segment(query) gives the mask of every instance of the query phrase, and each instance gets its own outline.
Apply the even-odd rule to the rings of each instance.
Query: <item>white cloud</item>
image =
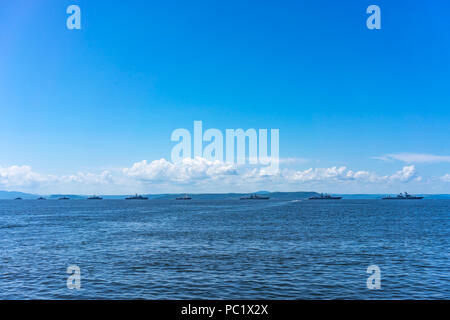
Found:
[[[354,181],[367,182],[371,183],[376,182],[383,182],[396,181],[407,182],[414,178],[418,178],[414,165],[402,167],[403,169],[391,175],[380,176],[373,172],[367,171],[353,171],[344,166],[339,167],[321,168],[312,168],[302,171],[285,170],[283,173],[284,178],[288,181],[299,182],[322,181],[332,181],[337,182]]]
[[[61,176],[42,174],[34,172],[30,166],[24,165],[22,166],[15,165],[8,167],[0,167],[0,187],[10,189],[32,190],[35,189],[50,187],[58,188],[70,185],[104,185],[115,182],[112,175],[109,171],[104,171],[99,174],[87,173],[79,173],[71,175],[61,175]]]
[[[150,181],[165,181],[163,182],[171,181],[181,183],[188,183],[196,180],[209,179],[218,179],[224,176],[237,174],[235,166],[219,161],[212,161],[198,157],[194,159],[184,159],[178,163],[173,163],[166,160],[165,159],[155,160],[149,163],[145,160],[134,164],[131,168],[126,168],[122,171],[128,176],[139,180]]]
[[[343,181],[359,179],[364,179],[369,180],[371,176],[371,173],[366,171],[359,171],[355,172],[346,168],[347,167],[341,166],[343,167],[317,168],[310,168],[306,170],[302,171],[296,171],[286,170],[282,173],[286,179],[290,181],[306,182],[309,181],[325,181],[329,180],[338,181]]]
[[[450,182],[450,174],[446,173],[448,174],[445,174],[445,175],[441,177],[441,180],[445,182]]]
[[[398,180],[404,182],[411,181],[409,180],[415,179],[420,182],[421,178],[422,177],[417,176],[417,175],[414,164],[409,166],[406,166],[401,170],[397,172],[389,177],[390,180]]]
[[[363,170],[352,170],[344,166],[334,166],[327,168],[311,168],[303,170],[297,170],[286,168],[275,172],[265,167],[258,167],[246,165],[239,166],[218,161],[212,161],[202,158],[186,159],[176,164],[163,159],[148,162],[145,160],[135,163],[129,168],[117,169],[95,173],[79,173],[59,176],[42,174],[34,172],[30,166],[22,166],[0,167],[0,187],[12,190],[31,192],[64,193],[116,193],[125,194],[137,192],[161,193],[166,192],[220,192],[249,191],[258,189],[299,190],[310,187],[320,186],[326,189],[330,185],[340,190],[340,186],[353,186],[354,190],[361,190],[360,187],[375,188],[385,188],[389,185],[396,186],[400,183],[418,182],[422,179],[417,173],[414,165],[405,166],[400,170],[389,175],[381,175],[371,171]],[[448,174],[440,179],[450,182],[450,175]]]
[[[99,174],[87,173],[80,172],[74,175],[64,175],[55,179],[61,183],[67,183],[90,184],[103,184],[114,183],[114,178],[111,172],[108,171],[104,171]]]
[[[373,157],[375,159],[386,161],[395,161],[393,160],[402,161],[408,163],[433,163],[446,162],[450,162],[450,156],[444,156],[428,154],[408,153],[399,153],[397,154],[388,154],[383,156]]]
[[[0,167],[0,185],[6,187],[29,187],[38,184],[43,181],[45,181],[49,178],[44,176],[37,173],[33,172],[30,166],[23,165],[23,166],[14,165],[9,167]]]
[[[292,157],[288,157],[286,158],[280,158],[279,161],[280,164],[304,164],[310,162],[311,160],[306,158]],[[269,160],[270,162],[270,157]]]

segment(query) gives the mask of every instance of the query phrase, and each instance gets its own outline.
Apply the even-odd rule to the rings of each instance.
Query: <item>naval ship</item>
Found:
[[[126,200],[148,200],[148,197],[146,197],[139,195],[136,194],[135,196],[131,196],[126,198]]]
[[[89,200],[101,200],[104,198],[94,195],[93,196],[86,198]]]
[[[240,200],[267,200],[270,198],[267,196],[262,196],[255,194],[253,194],[248,197],[241,197]]]
[[[401,193],[394,197],[389,195],[389,196],[381,198],[384,200],[412,200],[423,199],[423,197],[421,196],[412,196],[406,192],[403,194]]]
[[[309,200],[338,200],[342,199],[342,197],[336,196],[332,196],[328,194],[325,194],[321,193],[320,196],[314,196],[309,198]]]
[[[189,197],[186,193],[183,197],[177,197],[176,200],[190,200],[193,198]]]

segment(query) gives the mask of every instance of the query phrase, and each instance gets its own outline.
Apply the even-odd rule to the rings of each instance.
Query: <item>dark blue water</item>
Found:
[[[395,299],[450,298],[450,262],[449,258],[450,236],[450,200],[389,201],[375,200],[309,201],[294,202],[284,201],[160,201],[156,200],[142,201],[107,200],[99,201],[76,200],[64,201],[6,201],[0,201],[0,299],[89,299],[94,298],[199,299]],[[81,290],[69,290],[66,285],[67,267],[75,264],[81,268]],[[366,270],[369,265],[378,265],[381,270],[381,290],[369,290],[366,286],[367,275]]]

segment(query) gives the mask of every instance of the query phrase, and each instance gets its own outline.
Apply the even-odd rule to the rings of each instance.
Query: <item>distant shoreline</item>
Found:
[[[247,196],[250,194],[267,195],[273,200],[295,200],[306,199],[310,197],[319,195],[321,193],[310,191],[288,192],[274,192],[258,191],[260,192],[238,193],[175,193],[153,194],[147,194],[143,193],[142,196],[148,197],[149,200],[170,200],[187,194],[192,197],[193,200],[224,200],[239,199],[240,197]],[[63,197],[66,197],[72,200],[81,200],[86,199],[93,195],[63,194],[50,194],[52,195],[34,194],[10,191],[0,191],[0,200],[13,200],[17,198],[21,198],[24,200],[35,200],[42,197],[48,200],[57,200]],[[343,198],[343,200],[359,200],[380,199],[385,196],[390,195],[394,196],[397,194],[391,193],[369,194],[340,194],[329,193],[334,196],[339,196]],[[450,194],[413,194],[418,196],[422,196],[426,199],[450,199]],[[120,200],[130,196],[130,194],[116,195],[107,195],[97,194],[105,200]]]

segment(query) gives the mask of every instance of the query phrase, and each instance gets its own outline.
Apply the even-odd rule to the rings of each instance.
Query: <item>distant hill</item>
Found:
[[[0,191],[0,199],[15,199],[19,197],[23,199],[35,199],[39,197],[39,195],[36,195],[27,193],[12,191]]]
[[[285,199],[289,200],[298,199],[304,199],[318,194],[314,192],[277,192],[259,191],[252,194],[263,194],[268,196],[272,199],[278,199],[282,200]],[[241,197],[247,196],[252,193],[217,193],[203,194],[187,193],[192,199],[201,200],[227,200],[238,199]],[[178,197],[183,197],[186,193],[173,194],[140,194],[143,196],[147,197],[151,200],[152,199],[167,200],[172,200]],[[119,199],[124,199],[130,195],[101,195],[102,198],[106,200]],[[71,196],[65,195],[69,198]],[[82,197],[86,198],[87,196]]]
[[[53,194],[49,196],[48,195],[47,199],[52,200],[56,200],[63,197],[68,197],[70,199],[76,199],[81,200],[79,199],[84,199],[88,198],[86,196],[76,195],[58,194]]]
[[[60,194],[46,195],[42,195],[11,191],[0,191],[0,200],[15,199],[19,197],[23,199],[36,199],[41,196],[42,196],[50,200],[56,200],[64,196],[74,200],[80,200],[88,198],[89,195]],[[320,195],[316,192],[279,192],[257,191],[252,194],[268,195],[273,200],[287,200],[306,199],[310,197]],[[193,200],[231,200],[240,198],[251,194],[253,193],[221,193],[199,194],[191,194],[187,194],[192,197]],[[340,196],[344,199],[380,199],[388,194],[334,194],[332,195]],[[185,193],[179,194],[142,194],[150,199],[171,200],[185,195]],[[450,199],[450,194],[415,194],[424,197],[424,199]],[[123,199],[131,195],[105,195],[97,194],[106,200]]]
[[[306,199],[313,196],[317,196],[320,194],[316,192],[273,192],[268,195],[272,198],[270,199],[289,200]]]
[[[450,199],[450,194],[423,194],[418,196],[423,196],[425,200],[426,199]]]
[[[398,194],[391,194],[387,193],[385,194],[337,194],[337,196],[340,196],[344,199],[356,199],[354,200],[361,199],[380,199],[388,195],[395,196]],[[450,199],[450,194],[413,194],[417,196],[423,196],[425,200],[426,199]]]
[[[375,194],[335,194],[335,196],[339,196],[343,198],[344,199],[352,199],[356,200],[359,199],[363,200],[372,199],[379,199],[387,195]]]
[[[315,192],[275,192],[259,191],[252,194],[263,194],[268,196],[274,200],[287,200],[304,199],[308,198],[319,194]],[[253,193],[217,193],[215,194],[188,194],[194,200],[228,200],[239,199],[249,195]],[[157,195],[153,195],[149,199],[153,199],[157,198],[163,200],[169,200],[184,196],[184,192],[183,194],[173,194]]]
[[[314,192],[276,192],[260,191],[253,194],[263,194],[268,196],[272,199],[286,200],[303,199],[308,198],[312,196],[319,195]],[[221,193],[199,194],[188,193],[188,195],[192,197],[193,200],[228,200],[239,199],[242,197],[247,196],[252,193]],[[143,196],[148,197],[151,201],[152,199],[167,200],[173,200],[178,197],[183,197],[186,193],[172,194],[140,194]],[[131,195],[99,195],[105,200],[115,200],[124,199]],[[65,195],[67,197],[74,199],[85,199],[89,196],[83,196]],[[48,198],[53,199],[58,198],[64,196],[64,195],[53,195]]]

